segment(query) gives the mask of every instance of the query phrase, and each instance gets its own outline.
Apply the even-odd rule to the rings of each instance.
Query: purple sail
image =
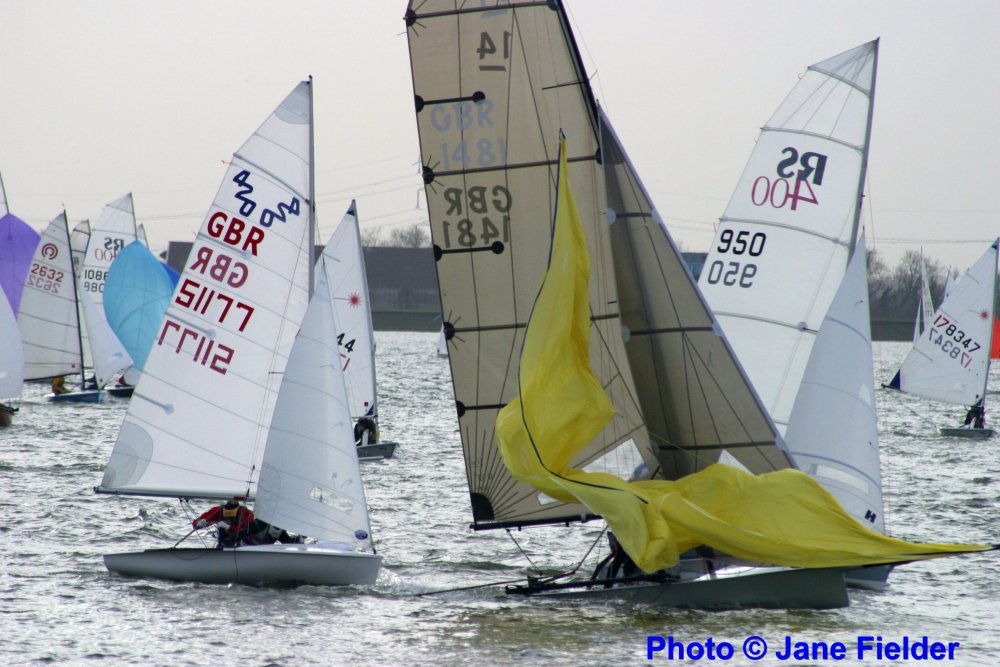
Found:
[[[28,276],[34,253],[40,239],[40,234],[15,215],[7,213],[0,220],[0,284],[15,315],[18,313],[23,287]]]

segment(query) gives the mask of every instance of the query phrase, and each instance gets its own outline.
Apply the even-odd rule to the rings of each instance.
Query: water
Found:
[[[187,516],[177,501],[94,495],[127,403],[114,400],[94,407],[44,403],[45,386],[29,386],[14,425],[0,434],[0,664],[227,665],[581,665],[676,664],[662,656],[646,661],[647,635],[673,636],[683,642],[731,641],[738,656],[713,664],[782,664],[772,658],[753,663],[738,658],[744,638],[757,634],[774,647],[780,641],[843,642],[852,650],[860,634],[899,641],[903,636],[961,643],[953,665],[995,665],[1000,657],[1000,555],[989,553],[942,559],[898,568],[886,592],[851,591],[851,607],[830,611],[761,611],[709,612],[637,609],[625,605],[509,598],[496,586],[420,597],[419,593],[521,577],[527,561],[505,532],[473,533],[447,363],[435,356],[437,334],[378,332],[383,437],[401,442],[395,460],[363,464],[374,534],[386,565],[374,589],[307,587],[281,589],[174,583],[109,576],[100,557],[104,553],[170,545],[184,535]],[[879,390],[879,406],[888,524],[894,535],[919,541],[998,542],[995,518],[1000,492],[1000,438],[981,443],[937,437],[937,426],[957,423],[965,412]],[[537,565],[564,569],[579,559],[598,527],[534,528],[515,535],[522,548]],[[909,346],[899,343],[876,344],[877,378],[887,381]],[[879,664],[850,657],[843,664]]]

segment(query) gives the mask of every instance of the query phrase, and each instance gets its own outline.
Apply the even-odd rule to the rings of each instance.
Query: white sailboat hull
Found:
[[[580,590],[569,589],[533,592],[527,589],[509,589],[508,592],[552,597],[606,601],[619,601],[646,606],[716,610],[748,608],[799,609],[829,609],[849,606],[844,570],[839,568],[805,569],[771,568],[757,568],[749,573],[709,575],[690,581],[635,583],[604,588],[599,581],[592,588]]]
[[[104,555],[105,565],[109,571],[123,576],[152,578],[205,583],[237,583],[251,585],[275,584],[354,585],[374,585],[381,566],[382,555],[340,550],[315,544],[275,544],[222,549],[198,548],[150,549],[143,551]]]

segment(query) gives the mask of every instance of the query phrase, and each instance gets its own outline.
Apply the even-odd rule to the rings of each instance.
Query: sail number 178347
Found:
[[[940,347],[943,352],[953,359],[959,359],[959,363],[965,368],[969,367],[973,358],[971,354],[981,349],[981,345],[970,338],[944,315],[937,315],[932,325],[928,330],[929,340],[935,345]]]

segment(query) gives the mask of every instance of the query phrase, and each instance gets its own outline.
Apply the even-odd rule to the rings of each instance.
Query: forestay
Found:
[[[18,322],[25,353],[25,379],[35,380],[82,372],[82,358],[79,313],[76,295],[76,282],[70,245],[70,236],[66,215],[64,211],[51,221],[42,235],[33,258],[22,296]]]
[[[921,337],[910,351],[890,385],[899,390],[931,399],[962,405],[972,405],[985,396],[989,365],[994,313],[995,290],[997,266],[997,243],[995,242],[974,265],[967,271],[934,313],[930,328]]]
[[[780,431],[784,432],[819,327],[839,286],[856,237],[870,132],[877,54],[877,39],[810,67],[764,127],[723,216],[698,282],[743,366]]]
[[[337,340],[338,331],[344,331],[335,318],[336,305],[332,301],[325,271],[318,271],[316,288],[290,354],[275,407],[264,455],[255,507],[256,515],[269,523],[302,535],[358,546],[371,546],[369,518],[355,445],[347,393],[340,364],[341,352]]]
[[[880,532],[885,533],[874,385],[874,373],[871,341],[866,247],[862,235],[843,279],[815,341],[792,412],[786,435],[786,441],[798,467],[818,481],[839,500],[841,506],[859,521]]]
[[[267,431],[289,352],[307,306],[310,265],[309,221],[311,201],[311,84],[301,82],[234,155],[214,201],[199,232],[132,399],[99,491],[209,498],[254,495]]]
[[[375,347],[363,250],[354,201],[326,245],[317,268],[317,282],[320,269],[324,273],[330,290],[338,330],[334,335],[339,345],[340,361],[346,383],[350,416],[356,418],[367,415],[377,415]]]

